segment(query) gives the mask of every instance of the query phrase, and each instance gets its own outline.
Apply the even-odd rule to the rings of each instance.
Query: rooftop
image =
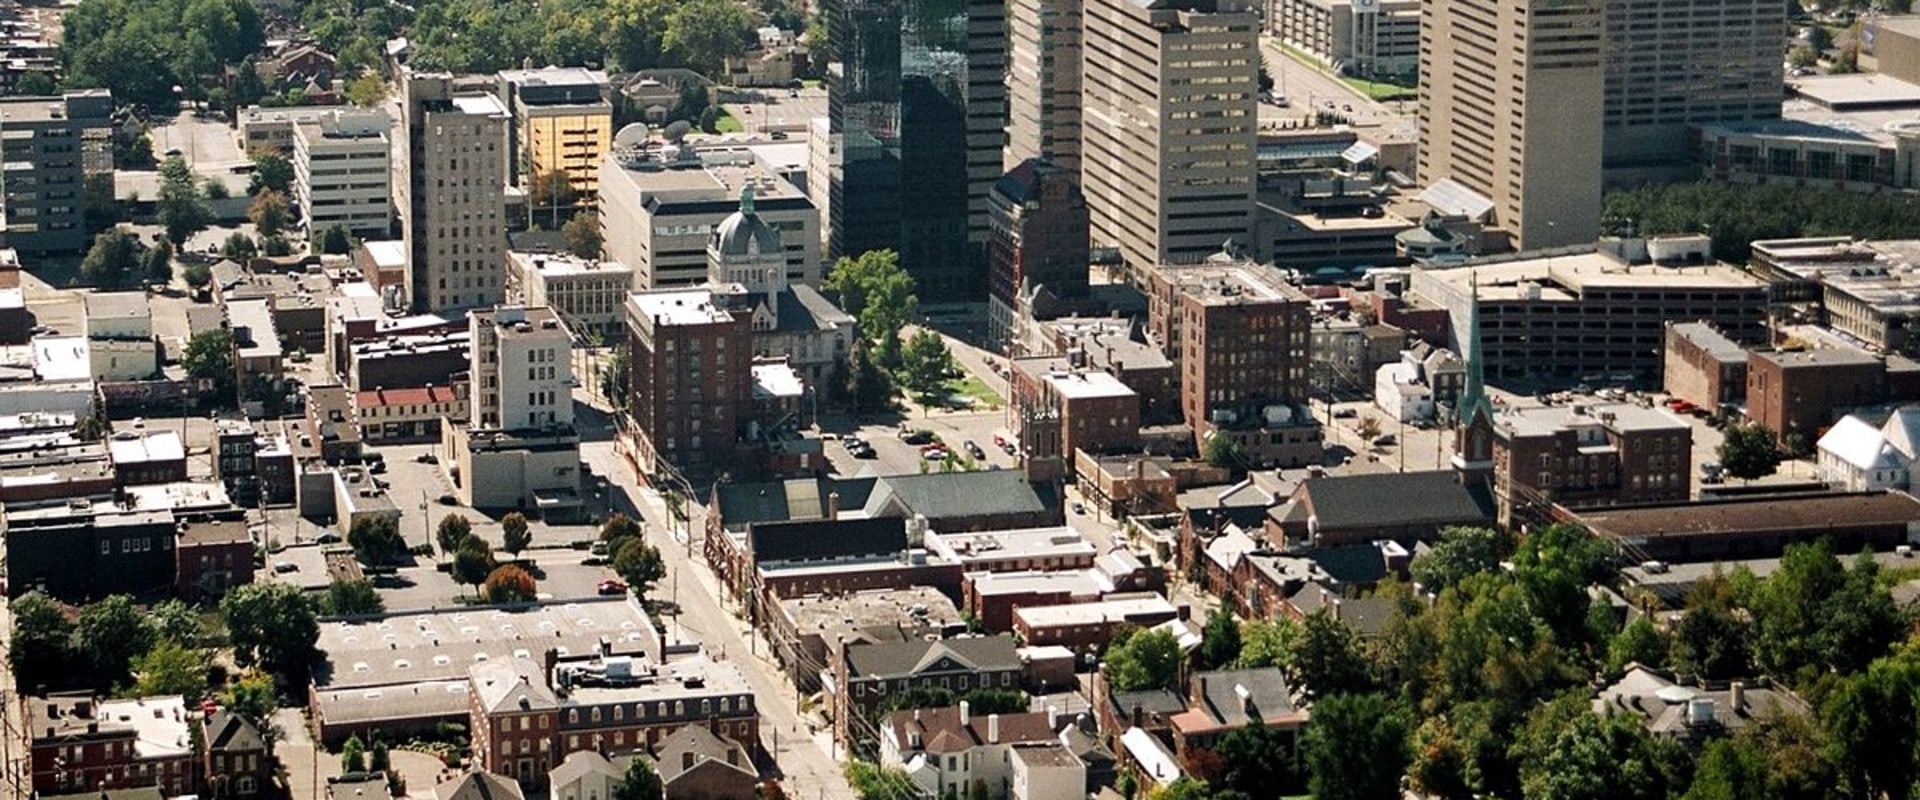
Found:
[[[146,292],[95,292],[84,294],[86,313],[89,321],[99,319],[150,319],[151,309]]]
[[[846,634],[850,641],[855,634],[871,629],[930,629],[936,632],[961,622],[960,610],[945,595],[932,587],[914,586],[904,589],[875,590],[827,595],[808,595],[778,601],[782,612],[801,635],[818,634],[831,641],[834,633]],[[904,640],[905,636],[895,636],[894,641]]]
[[[1778,350],[1756,351],[1752,354],[1755,359],[1776,364],[1782,370],[1817,368],[1854,365],[1879,367],[1884,363],[1871,353],[1855,347],[1829,347],[1786,351]]]
[[[1102,573],[1094,569],[1080,570],[1034,570],[1014,572],[978,572],[967,575],[974,594],[982,596],[1066,593],[1077,599],[1095,600],[1114,589],[1111,582],[1103,579]]]
[[[1591,405],[1573,404],[1524,409],[1508,406],[1494,417],[1495,430],[1514,436],[1546,436],[1587,426],[1598,426],[1619,433],[1662,431],[1691,431],[1690,425],[1663,407],[1644,407],[1634,402]]]
[[[1578,300],[1587,290],[1658,288],[1764,289],[1764,282],[1732,266],[1720,263],[1698,266],[1630,265],[1588,246],[1544,253],[1524,253],[1476,260],[1460,266],[1441,268],[1415,268],[1416,292],[1423,283],[1439,284],[1463,299],[1469,295],[1470,284],[1476,283],[1481,302],[1568,302]]]
[[[85,336],[38,336],[31,341],[34,374],[42,381],[89,381],[92,377],[91,353],[89,341]]]
[[[1920,500],[1899,492],[1874,492],[1783,497],[1773,496],[1646,506],[1585,509],[1578,513],[1579,520],[1597,535],[1634,540],[1687,536],[1708,536],[1761,531],[1798,531],[1817,532],[1843,526],[1907,524],[1920,517]]]
[[[1010,714],[990,714],[969,713],[963,723],[961,709],[956,706],[896,711],[888,715],[884,722],[905,755],[922,751],[935,754],[962,753],[986,744],[1040,743],[1053,741],[1054,735],[1047,711]]]
[[[1705,351],[1718,362],[1745,364],[1748,355],[1748,351],[1705,322],[1684,322],[1671,324],[1672,330],[1679,336]]]
[[[1131,622],[1141,620],[1152,620],[1157,623],[1161,619],[1178,616],[1179,610],[1162,596],[1152,593],[1132,593],[1109,596],[1097,602],[1015,608],[1013,613],[1016,621],[1024,621],[1027,627],[1035,629],[1063,627],[1114,622]]]
[[[1067,558],[1083,556],[1090,559],[1097,554],[1097,548],[1073,528],[1066,526],[959,533],[930,532],[926,537],[928,550],[932,553],[960,561],[963,565],[971,562],[1013,559]]]
[[[508,117],[509,113],[496,97],[490,94],[455,95],[450,101],[454,109],[464,114],[480,116]]]
[[[631,293],[627,302],[629,313],[654,321],[657,326],[687,326],[725,324],[733,322],[731,313],[713,304],[713,294],[705,289],[665,289]]]
[[[530,266],[537,275],[548,279],[582,275],[600,275],[617,279],[624,275],[629,280],[633,270],[617,261],[581,258],[565,253],[535,253],[515,250],[507,252],[507,257],[514,268],[524,271]]]
[[[1795,94],[1829,109],[1842,111],[1862,107],[1888,107],[1893,106],[1912,107],[1920,104],[1920,86],[1886,75],[1868,72],[1847,74],[1815,75],[1792,78],[1788,81],[1788,88]]]
[[[234,339],[240,358],[277,358],[283,354],[268,299],[230,300],[226,305],[229,323],[234,331]]]
[[[408,261],[408,256],[404,242],[397,240],[375,240],[361,242],[370,260],[376,267],[399,269],[405,267]]]
[[[1495,509],[1493,499],[1483,483],[1463,484],[1452,470],[1333,476],[1311,478],[1298,484],[1295,498],[1306,500],[1321,529],[1392,528],[1424,525],[1485,524],[1493,521]],[[1396,498],[1391,504],[1378,502],[1383,497]]]
[[[538,604],[522,608],[463,608],[393,613],[375,618],[323,621],[316,649],[323,654],[325,664],[316,670],[315,682],[320,688],[359,687],[427,681],[465,680],[470,665],[495,659],[535,658],[547,648],[557,648],[563,655],[595,653],[604,637],[611,640],[615,654],[640,652],[655,632],[642,611],[628,598],[610,598]]]
[[[1767,681],[1697,684],[1679,683],[1672,674],[1631,663],[1620,680],[1601,690],[1592,702],[1593,711],[1602,715],[1629,714],[1639,717],[1653,734],[1695,739],[1740,730],[1753,722],[1782,715],[1803,716],[1811,714],[1810,706],[1791,691]]]
[[[1063,398],[1078,399],[1133,397],[1137,393],[1118,378],[1103,371],[1082,369],[1068,372],[1048,372],[1043,380]]]
[[[1272,267],[1248,262],[1208,262],[1195,264],[1161,265],[1155,270],[1183,293],[1207,305],[1234,305],[1262,302],[1307,302],[1308,298],[1297,288],[1287,283],[1284,275]]]
[[[1305,712],[1294,705],[1291,688],[1283,672],[1277,666],[1257,669],[1227,670],[1197,673],[1190,678],[1195,700],[1186,713],[1176,715],[1172,721],[1176,727],[1188,731],[1238,728],[1256,720],[1271,725],[1305,723]]]
[[[849,674],[854,677],[888,679],[914,676],[925,672],[958,671],[977,672],[1020,669],[1015,640],[1007,636],[986,636],[927,641],[864,644],[848,647],[845,654]]]
[[[115,465],[141,464],[156,462],[185,461],[186,453],[179,433],[169,430],[149,432],[144,435],[131,432],[119,432],[109,439],[107,445],[109,456]]]

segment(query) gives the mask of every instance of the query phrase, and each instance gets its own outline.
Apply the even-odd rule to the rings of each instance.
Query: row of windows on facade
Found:
[[[120,553],[148,552],[154,549],[154,537],[139,537],[120,540]],[[113,551],[113,540],[101,540],[100,545],[101,555],[110,555]],[[172,540],[166,537],[157,537],[159,541],[159,549],[166,550],[171,548]]]
[[[939,677],[939,686],[943,689],[965,691],[971,688],[991,688],[994,682],[993,675],[981,676],[977,683],[970,682],[971,675],[958,675],[957,686],[951,675]],[[876,695],[884,695],[888,693],[888,681],[883,679],[871,681],[858,681],[853,683],[855,697],[862,697],[870,692]],[[1012,684],[1012,672],[1000,672],[998,685],[1009,688]],[[909,679],[902,678],[894,680],[894,691],[904,692],[909,689]],[[932,680],[924,679],[922,684],[931,686]]]

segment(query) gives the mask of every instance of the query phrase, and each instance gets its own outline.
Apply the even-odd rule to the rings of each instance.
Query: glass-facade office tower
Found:
[[[970,142],[970,128],[1000,130],[1005,95],[977,90],[973,84],[1000,86],[1000,77],[976,74],[980,67],[991,71],[1004,63],[1004,42],[985,26],[998,27],[1001,14],[970,14],[970,0],[837,0],[825,4],[836,62],[830,77],[830,127],[841,152],[841,165],[830,185],[830,256],[850,256],[885,247],[899,251],[903,267],[915,277],[921,301],[967,300],[983,294],[985,193],[999,165],[999,140]],[[980,150],[990,168],[970,171],[974,150]],[[980,206],[979,224],[974,226],[974,205]]]

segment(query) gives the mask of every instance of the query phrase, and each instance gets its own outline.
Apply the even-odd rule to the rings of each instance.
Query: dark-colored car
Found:
[[[984,450],[973,441],[969,440],[964,442],[963,447],[974,459],[984,459],[986,456]]]

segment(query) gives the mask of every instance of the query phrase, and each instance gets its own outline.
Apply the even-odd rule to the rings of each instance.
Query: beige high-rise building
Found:
[[[402,212],[403,234],[409,257],[407,287],[413,309],[421,312],[490,307],[504,300],[505,204],[510,114],[484,84],[470,88],[458,85],[450,74],[407,73],[402,76],[402,111],[408,151],[396,164],[403,174],[395,177],[396,205]]]
[[[1090,214],[1092,243],[1097,247],[1116,247],[1127,269],[1136,274],[1163,263],[1195,262],[1220,251],[1226,240],[1247,241],[1253,208],[1257,126],[1258,19],[1244,0],[1086,0],[1082,35],[1084,39],[1082,157],[1083,188]]]
[[[498,94],[514,115],[515,162],[511,164],[516,184],[533,191],[538,175],[563,172],[572,191],[589,199],[598,192],[599,169],[612,137],[612,107],[606,97],[608,82],[604,72],[576,67],[548,67],[540,69],[507,70],[500,72]],[[529,202],[536,208],[551,206],[551,198],[529,197]]]
[[[1002,169],[1009,172],[1029,158],[1043,158],[1077,179],[1080,171],[1082,0],[1008,0],[1008,54],[1006,72],[1008,115]]]
[[[1689,177],[1694,159],[1691,130],[1695,125],[1779,119],[1782,109],[1783,63],[1781,46],[1788,35],[1784,4],[1770,0],[1607,0],[1603,159],[1607,185],[1636,185],[1645,181]]]
[[[1420,146],[1417,178],[1428,186],[1449,178],[1493,202],[1493,222],[1511,233],[1518,248],[1534,248],[1593,242],[1597,237],[1601,212],[1605,13],[1604,0],[1457,0],[1423,4],[1419,96]]]

